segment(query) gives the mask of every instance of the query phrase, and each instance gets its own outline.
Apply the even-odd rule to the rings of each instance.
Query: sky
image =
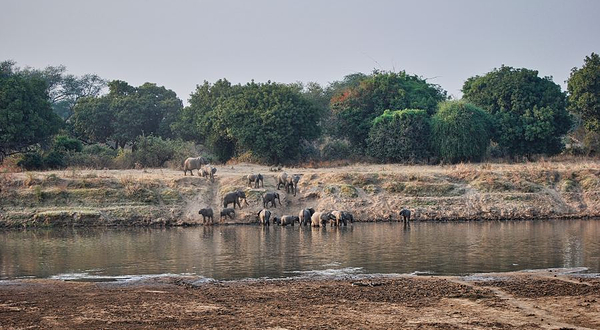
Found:
[[[93,1],[71,0],[0,0],[0,61],[13,60],[21,67],[43,68],[47,66],[66,65],[68,73],[79,75],[94,73],[108,80],[121,79],[136,87],[148,81],[172,90],[185,102],[196,85],[225,78],[234,83],[275,81],[285,83],[314,81],[324,85],[356,72],[370,73],[373,69],[400,71],[418,75],[443,88],[456,98],[460,98],[462,85],[467,78],[484,74],[502,65],[538,70],[540,76],[550,76],[565,89],[571,68],[582,66],[584,58],[593,52],[600,53],[600,0],[488,0],[354,1],[298,0],[294,1],[232,0],[111,0]]]

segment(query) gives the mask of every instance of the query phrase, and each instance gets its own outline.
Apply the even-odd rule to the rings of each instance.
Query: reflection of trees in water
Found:
[[[275,226],[212,226],[188,228],[109,228],[11,231],[0,233],[0,273],[2,277],[29,276],[45,277],[66,272],[86,272],[104,275],[120,275],[178,273],[196,273],[207,277],[233,278],[294,275],[287,272],[301,270],[320,270],[328,268],[363,267],[366,272],[403,273],[417,271],[433,271],[439,273],[459,273],[516,270],[534,268],[587,266],[596,271],[600,271],[600,221],[500,221],[449,223],[412,223],[408,229],[397,223],[356,224],[345,227]]]

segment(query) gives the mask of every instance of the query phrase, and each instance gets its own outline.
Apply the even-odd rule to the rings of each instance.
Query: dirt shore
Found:
[[[202,218],[198,213],[199,209],[209,207],[216,212],[215,222],[219,222],[218,215],[223,206],[222,199],[225,194],[239,189],[245,191],[249,205],[236,210],[235,219],[223,219],[223,224],[256,223],[256,213],[264,207],[261,198],[265,192],[276,191],[276,176],[283,172],[302,175],[297,196],[279,189],[282,204],[274,208],[275,216],[296,215],[302,208],[312,207],[319,211],[344,210],[353,212],[356,220],[363,221],[398,221],[398,211],[403,207],[411,208],[414,220],[483,220],[516,219],[581,218],[600,216],[600,162],[587,160],[580,162],[543,162],[519,164],[462,164],[450,166],[359,165],[320,169],[304,168],[285,168],[275,173],[268,167],[249,164],[219,166],[214,180],[193,176],[184,176],[182,171],[165,169],[117,170],[77,170],[13,173],[0,173],[0,228],[52,227],[63,226],[149,226],[194,225],[202,224]],[[245,176],[252,173],[261,173],[265,176],[264,187],[249,187]]]
[[[535,273],[489,274],[465,277],[426,277],[404,276],[391,278],[270,280],[197,283],[191,278],[160,278],[129,284],[65,282],[50,280],[20,280],[0,283],[0,329],[600,329],[600,277],[572,276],[548,271]]]

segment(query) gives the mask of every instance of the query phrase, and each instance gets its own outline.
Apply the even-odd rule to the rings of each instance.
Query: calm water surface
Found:
[[[590,272],[600,272],[600,220],[565,220],[559,221],[529,221],[442,223],[414,223],[408,229],[399,223],[363,223],[341,228],[277,227],[264,228],[257,226],[225,226],[155,229],[140,228],[130,229],[94,229],[38,230],[0,232],[0,279],[24,278],[103,279],[129,278],[136,275],[185,274],[217,279],[231,279],[322,275],[390,273],[428,273],[442,275],[452,275],[485,272],[495,272],[562,267],[587,267]]]

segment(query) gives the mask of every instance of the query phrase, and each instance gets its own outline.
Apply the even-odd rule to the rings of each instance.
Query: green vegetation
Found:
[[[433,145],[435,148],[435,153],[442,161],[452,163],[474,161],[479,161],[483,158],[490,143],[491,119],[487,113],[473,105],[459,101],[449,101],[441,104],[439,110],[434,116],[432,120],[432,125]]]
[[[378,160],[384,162],[402,162],[406,163],[425,162],[430,155],[430,147],[429,143],[430,135],[430,126],[429,117],[426,111],[422,110],[405,109],[407,110],[391,111],[387,110],[381,115],[375,118],[369,133],[368,143],[368,154]]]
[[[529,156],[535,154],[546,154],[551,155],[559,153],[563,149],[562,138],[570,129],[572,121],[570,116],[566,109],[566,95],[561,90],[560,86],[553,82],[550,77],[539,78],[536,70],[522,69],[516,69],[505,65],[482,76],[471,77],[465,82],[462,90],[466,100],[482,108],[490,113],[494,119],[495,131],[493,139],[500,147],[505,154],[511,156]]]

